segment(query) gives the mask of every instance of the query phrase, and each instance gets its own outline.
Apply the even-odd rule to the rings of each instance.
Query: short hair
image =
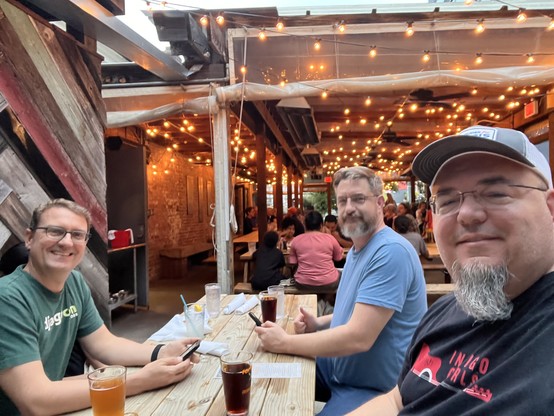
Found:
[[[290,217],[284,217],[281,224],[281,229],[284,230],[291,226],[295,226],[295,221]]]
[[[385,205],[384,210],[386,212],[390,212],[397,213],[397,206],[394,204],[390,203],[390,204]]]
[[[393,225],[394,223],[394,228],[398,233],[403,234],[407,233],[409,231],[411,223],[411,219],[404,215],[400,215],[402,216],[397,216],[394,220]]]
[[[82,217],[86,219],[87,225],[87,231],[91,229],[91,216],[88,210],[76,203],[76,202],[61,198],[57,198],[45,203],[38,206],[33,212],[30,223],[29,228],[34,231],[39,224],[39,223],[42,216],[44,212],[52,208],[63,208],[67,209],[71,211],[77,215]]]
[[[317,230],[321,229],[321,228],[323,224],[323,219],[322,215],[318,212],[314,210],[309,212],[308,213],[305,218],[305,220],[306,230],[310,231]]]
[[[325,217],[324,222],[328,222],[337,223],[337,217],[335,215],[329,214]]]
[[[376,175],[373,171],[366,167],[360,166],[353,166],[355,167],[342,168],[335,172],[333,179],[333,186],[335,191],[341,181],[346,180],[354,180],[365,179],[368,183],[372,192],[374,196],[382,195],[383,191],[383,183],[380,177]]]
[[[264,235],[263,242],[264,245],[269,248],[273,248],[276,247],[277,241],[279,240],[279,236],[277,232],[273,231],[269,231]]]

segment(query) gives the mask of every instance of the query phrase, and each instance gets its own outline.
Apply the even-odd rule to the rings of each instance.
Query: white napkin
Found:
[[[257,296],[251,296],[249,300],[244,304],[243,305],[236,309],[235,313],[239,314],[243,314],[247,312],[258,305],[259,301]]]
[[[183,320],[183,316],[180,314],[176,314],[171,320],[149,338],[151,340],[160,342],[161,341],[170,341],[184,338],[186,329]]]
[[[235,310],[241,306],[246,303],[246,297],[244,293],[241,293],[235,297],[223,310],[224,314],[230,314],[234,312]]]
[[[230,349],[227,343],[208,341],[202,340],[200,346],[197,350],[198,353],[204,354],[208,354],[216,356],[220,356]]]
[[[183,314],[176,314],[173,318],[160,329],[148,339],[159,342],[164,341],[170,341],[182,339],[186,337],[186,327],[183,321],[184,319]],[[204,325],[204,334],[212,332],[212,328],[208,324],[206,319]]]

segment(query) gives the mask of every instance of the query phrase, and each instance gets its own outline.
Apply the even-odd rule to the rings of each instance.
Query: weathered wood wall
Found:
[[[9,106],[0,105],[0,181],[3,197],[0,202],[0,255],[15,239],[21,240],[32,211],[37,205],[52,198],[62,197],[74,200],[90,210],[93,218],[93,236],[89,242],[86,256],[80,267],[91,288],[97,306],[106,323],[110,321],[108,302],[106,186],[104,148],[105,110],[100,90],[100,57],[67,34],[23,9],[17,3],[0,0],[0,92]]]

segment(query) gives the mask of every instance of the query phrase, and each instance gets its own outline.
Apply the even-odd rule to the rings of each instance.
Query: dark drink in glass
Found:
[[[221,367],[223,384],[227,415],[239,416],[248,415],[250,397],[251,383],[251,375],[252,369],[251,364],[252,354],[244,351],[234,352],[224,354],[221,358]]]
[[[270,294],[266,291],[261,291],[260,294],[260,299],[262,314],[262,318],[263,322],[269,321],[276,322],[277,306],[277,294]]]

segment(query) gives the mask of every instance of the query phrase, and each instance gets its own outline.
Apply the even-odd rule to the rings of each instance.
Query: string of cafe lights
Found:
[[[476,52],[472,54],[464,52],[433,50],[424,50],[420,54],[410,49],[390,48],[383,46],[358,44],[337,39],[330,40],[319,37],[308,37],[314,41],[314,50],[322,50],[322,43],[333,43],[365,47],[369,49],[368,55],[372,60],[379,55],[396,54],[402,55],[421,56],[423,63],[431,60],[433,56],[453,54],[466,56],[471,55],[475,57],[474,62],[476,66],[481,65],[487,57],[499,56],[524,57],[526,63],[533,64],[535,57],[550,55],[534,52],[522,53],[514,53]],[[278,19],[274,30],[268,26],[259,28],[259,37],[261,41],[267,39],[267,34],[274,32],[282,33],[285,28],[282,20]],[[217,15],[215,21],[222,26],[225,22],[224,15],[231,21],[234,14],[239,15],[266,18],[268,16],[258,16],[250,13],[228,12],[222,12]],[[499,4],[504,4],[519,10],[516,20],[519,23],[524,23],[527,17],[526,9],[500,0],[496,0]],[[413,36],[418,26],[427,22],[412,22],[406,22],[405,33],[407,37]],[[180,4],[162,1],[146,1],[147,5],[156,4],[166,7],[187,7]],[[333,25],[333,30],[343,33],[347,31],[346,22],[342,20]],[[482,33],[485,29],[485,19],[477,19],[476,24],[476,34]],[[282,70],[275,78],[281,86],[285,86],[288,81],[285,74]],[[519,107],[519,98],[508,101],[507,108],[511,109]],[[210,22],[206,15],[197,13],[200,22],[203,26]],[[321,89],[321,97],[324,99],[328,97],[331,91],[310,85],[309,87]],[[529,90],[529,96],[534,94],[540,96],[536,88],[526,87],[521,90]],[[267,82],[268,78],[262,69],[251,67],[247,71],[259,71]],[[546,29],[554,30],[554,19],[541,13],[541,15],[550,19],[550,23]],[[373,121],[377,130],[383,119],[382,115],[379,121]],[[500,114],[487,114],[493,119],[499,120]],[[241,72],[245,76],[247,69],[246,65],[242,65]],[[380,144],[379,138],[373,139],[372,146]],[[366,157],[365,153],[358,153],[355,158]],[[468,6],[474,3],[473,1],[465,1]],[[503,93],[498,100],[502,100],[506,98]],[[402,116],[403,105],[398,110]],[[476,94],[478,90],[474,88],[471,93]],[[369,122],[368,120],[361,118],[360,122]],[[290,36],[303,37],[299,35],[286,34]],[[435,133],[435,135],[441,137],[443,133]],[[344,122],[348,124],[351,121],[347,118]],[[386,124],[393,123],[390,118]],[[488,109],[484,108],[481,110],[485,113]],[[446,131],[452,130],[452,124]],[[450,118],[457,118],[456,113]],[[365,146],[368,153],[370,146]],[[340,166],[330,167],[335,170]],[[201,9],[190,8],[201,12]],[[463,70],[463,68],[455,68],[455,70]],[[314,65],[309,69],[314,71]],[[190,10],[191,14],[195,14],[193,10]],[[367,96],[366,101],[372,99]],[[352,157],[347,159],[352,162]],[[300,80],[298,84],[304,84]],[[413,107],[410,111],[416,111]],[[356,153],[355,148],[352,153]],[[340,147],[339,151],[344,150]],[[242,26],[248,26],[241,23]],[[253,25],[251,28],[256,29]]]

